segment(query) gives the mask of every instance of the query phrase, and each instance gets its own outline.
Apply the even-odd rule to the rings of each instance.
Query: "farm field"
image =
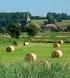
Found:
[[[27,0],[29,1],[21,0],[22,1],[16,0],[11,0],[6,1],[6,0],[3,1],[4,0],[0,1],[0,78],[70,78],[70,7],[69,9],[70,3],[69,5],[70,1],[68,0],[67,1],[61,0],[47,0],[43,1],[43,0],[38,1],[34,0]]]
[[[29,45],[25,45],[24,47],[23,43],[25,42],[21,41],[24,39],[19,39],[18,42],[18,46],[15,46],[16,50],[13,52],[6,52],[6,47],[11,46],[9,45],[14,45],[12,44],[14,40],[15,39],[7,38],[3,38],[1,39],[0,40],[0,78],[17,78],[15,77],[20,78],[69,78],[70,76],[70,43],[66,43],[62,44],[60,48],[53,48],[53,43],[30,43]],[[25,59],[25,55],[28,53],[35,53],[37,56],[37,61],[32,63],[27,62],[23,59]],[[52,51],[57,50],[55,49],[63,51],[63,56],[60,58],[52,58]],[[39,63],[41,64],[37,63],[40,61],[48,61],[49,64],[45,64]]]
[[[9,37],[3,37],[5,36],[0,37],[0,78],[70,78],[70,38],[69,33],[62,33],[56,34],[58,33],[53,34],[55,33],[50,34],[49,32],[49,34],[45,35],[47,34],[42,35],[44,34],[40,34],[39,33],[40,37],[36,36],[37,37],[31,38],[25,37],[25,36],[18,39],[14,39]],[[32,63],[26,62],[25,59],[26,54],[28,54],[29,53],[35,53],[37,56],[37,61],[36,61]],[[62,40],[60,39],[64,40],[65,43],[60,46],[62,47],[57,48],[53,48],[53,43],[46,42],[49,41],[53,41],[51,42],[55,41]],[[63,56],[60,58],[52,58],[52,52],[55,50],[61,50],[63,52]],[[6,52],[6,48],[9,46],[11,45],[15,47],[15,51],[11,52]],[[38,61],[48,61],[49,65],[47,64],[43,64]],[[29,45],[25,45],[25,46],[23,45],[25,41],[29,41]],[[16,41],[18,45],[16,46],[13,45],[13,42]],[[61,34],[61,38],[60,36],[59,38],[60,35],[58,35]]]
[[[70,58],[70,43],[66,43],[62,44],[60,48],[53,48],[53,43],[31,43],[27,46],[28,45],[24,46],[23,43],[25,43],[20,40],[18,42],[18,46],[15,46],[16,50],[13,52],[6,52],[6,47],[11,46],[9,45],[13,45],[12,42],[13,44],[13,39],[8,39],[6,40],[7,39],[0,41],[0,63],[12,63],[19,62],[23,60],[24,62],[25,56],[27,53],[35,53],[37,55],[37,59],[40,60],[47,60],[51,62],[56,62],[54,61],[58,62],[56,61],[61,62],[66,62],[64,61],[69,62]],[[59,50],[63,51],[63,57],[57,59],[53,58],[52,57],[52,52],[55,50]]]
[[[61,25],[65,26],[66,25],[70,25],[70,20],[64,20],[61,22],[56,22],[56,25],[62,26]]]
[[[64,20],[61,22],[56,22],[55,24],[59,26],[65,26],[70,25],[70,20]],[[44,20],[32,20],[32,22],[40,25],[44,23],[44,21],[48,21],[46,20],[42,19]]]

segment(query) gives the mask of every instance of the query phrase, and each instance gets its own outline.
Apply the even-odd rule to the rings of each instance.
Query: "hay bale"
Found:
[[[7,52],[11,52],[15,51],[15,50],[14,46],[8,46],[6,49]]]
[[[58,43],[54,43],[53,46],[55,48],[59,48],[60,46],[60,44]]]
[[[62,57],[62,51],[60,50],[56,50],[52,52],[52,58],[58,58]]]
[[[24,42],[24,45],[29,45],[29,42]]]
[[[32,53],[30,53],[25,56],[25,60],[29,62],[35,61],[37,58],[36,54]]]
[[[59,44],[63,44],[64,43],[63,40],[59,40],[58,42]]]

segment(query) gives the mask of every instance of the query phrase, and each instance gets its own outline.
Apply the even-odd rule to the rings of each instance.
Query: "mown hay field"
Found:
[[[29,42],[29,45],[24,45],[24,43],[25,39],[23,37],[21,40],[21,38],[17,40],[18,39],[8,38],[0,38],[0,78],[70,78],[70,43],[65,43],[61,44],[61,46],[57,48],[55,48],[53,47],[53,43],[33,43]],[[32,53],[36,54],[37,58],[37,61],[33,62],[29,62],[25,61],[25,56],[30,53]],[[61,50],[62,52],[62,57],[58,58],[52,58],[52,52],[56,50]],[[14,46],[15,50],[11,52],[7,52],[6,49],[9,46]],[[16,45],[13,44],[14,41],[18,44]],[[53,39],[54,41],[54,38]]]
[[[53,43],[31,43],[31,41],[27,47],[27,45],[23,45],[24,42],[19,39],[17,42],[18,42],[18,45],[17,46],[13,46],[15,47],[15,51],[13,52],[6,52],[6,47],[11,46],[9,45],[13,45],[13,39],[2,39],[0,42],[0,63],[12,63],[19,62],[23,60],[24,62],[25,56],[27,53],[35,53],[37,56],[37,60],[47,60],[52,63],[52,62],[56,62],[54,61],[59,62],[64,62],[62,63],[67,62],[69,62],[70,60],[70,43],[66,43],[62,44],[59,48],[55,48],[53,47]],[[52,58],[52,52],[55,50],[61,50],[63,52],[63,56],[60,58]]]

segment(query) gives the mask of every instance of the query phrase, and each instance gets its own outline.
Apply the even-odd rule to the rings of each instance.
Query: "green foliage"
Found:
[[[70,25],[68,25],[67,30],[68,31],[70,32]]]
[[[29,23],[27,27],[27,32],[29,36],[35,36],[39,31],[39,26],[38,28],[37,24],[31,23]]]
[[[58,22],[62,22],[62,18],[60,13],[55,13],[54,11],[52,14],[56,20]]]
[[[6,27],[0,27],[0,32],[4,35],[6,32]]]
[[[54,63],[50,65],[52,66],[48,67],[47,65],[40,65],[33,63],[30,64],[26,62],[22,63],[18,63],[11,65],[6,65],[8,66],[1,64],[0,65],[0,78],[70,78],[70,65],[69,67],[70,64],[63,65],[62,63],[62,65],[59,63]]]
[[[27,29],[26,25],[22,25],[24,26],[21,26],[20,30],[21,28],[21,32],[26,32],[27,30]]]
[[[65,20],[66,18],[67,20],[69,16],[65,13],[61,13],[61,18]]]
[[[13,41],[13,43],[15,46],[19,46],[18,45],[17,41]]]
[[[54,13],[49,12],[47,15],[47,20],[49,15],[52,21],[55,19],[56,21],[61,22],[63,21],[61,20],[65,20],[70,19],[70,16],[65,13],[58,13],[52,12]],[[53,18],[54,16],[54,19]]]
[[[10,24],[7,28],[9,35],[14,38],[19,38],[19,37],[21,33],[20,29],[20,25],[17,23],[12,23],[14,24]]]
[[[47,15],[48,23],[55,23],[55,19],[53,15],[51,14],[53,13],[48,13]]]

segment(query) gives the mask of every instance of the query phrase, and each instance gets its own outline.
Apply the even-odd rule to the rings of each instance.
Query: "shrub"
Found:
[[[13,43],[15,46],[19,46],[18,45],[17,41],[13,41]]]
[[[29,36],[33,36],[37,35],[38,31],[39,33],[39,28],[37,24],[31,23],[29,23],[27,27],[27,32]]]

